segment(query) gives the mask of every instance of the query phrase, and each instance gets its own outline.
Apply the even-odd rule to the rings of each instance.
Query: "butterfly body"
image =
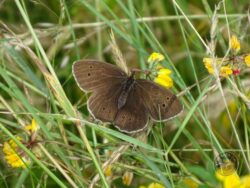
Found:
[[[143,79],[134,79],[134,73],[128,75],[116,66],[106,63],[93,60],[80,60],[73,64],[73,74],[80,88],[86,92],[93,92],[87,103],[89,112],[97,119],[103,122],[109,122],[114,124],[121,132],[132,133],[143,130],[147,125],[150,118],[156,121],[165,121],[178,115],[182,111],[183,107],[175,95],[168,90],[157,84],[151,81]]]
[[[120,109],[125,105],[130,92],[134,85],[135,81],[133,77],[133,75],[131,75],[131,76],[127,78],[124,85],[123,84],[122,90],[119,96],[117,104],[118,104],[118,109]]]

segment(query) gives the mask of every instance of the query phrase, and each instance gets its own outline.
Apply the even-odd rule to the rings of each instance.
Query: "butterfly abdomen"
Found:
[[[125,105],[130,92],[133,87],[135,79],[134,81],[133,76],[131,76],[125,81],[127,82],[125,82],[120,95],[118,99],[118,110],[122,108]]]

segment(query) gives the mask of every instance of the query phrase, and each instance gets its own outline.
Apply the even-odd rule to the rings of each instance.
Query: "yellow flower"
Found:
[[[214,74],[215,71],[213,66],[212,63],[212,59],[210,58],[203,58],[203,62],[209,74]],[[233,74],[233,72],[232,68],[228,65],[227,66],[223,66],[220,68],[220,72],[219,75],[223,77],[227,77],[232,74]],[[218,59],[216,59],[216,64],[220,64],[222,63],[220,58]]]
[[[155,77],[154,82],[166,88],[171,88],[173,85],[173,81],[171,77],[170,78],[171,71],[168,69],[162,68],[164,69],[160,69],[157,73],[158,74],[156,78]]]
[[[133,173],[131,172],[126,171],[123,176],[122,179],[124,185],[129,186],[131,183],[133,179]]]
[[[240,48],[240,43],[238,39],[235,35],[232,35],[231,39],[230,37],[230,48],[234,50],[236,52],[238,52],[239,51],[241,47]]]
[[[250,182],[250,175],[244,176],[241,179],[238,175],[236,171],[235,171],[228,175],[222,175],[221,170],[222,169],[218,169],[215,174],[218,180],[222,182],[223,186],[223,188],[249,188]]]
[[[245,188],[249,187],[247,188],[249,188],[250,182],[250,175],[246,175],[248,176],[243,176],[245,177],[241,178],[241,185],[242,187],[245,186]]]
[[[220,76],[225,77],[227,77],[233,73],[233,72],[230,66],[226,65],[228,66],[222,66],[220,70]]]
[[[203,58],[203,62],[209,74],[214,74],[214,68],[212,64],[212,59],[210,58]]]
[[[26,159],[28,158],[23,157],[23,152],[14,141],[14,140],[11,139],[10,141],[6,142],[4,142],[3,147],[3,151],[5,158],[6,162],[11,166],[14,168],[26,168],[28,164],[29,166],[30,161]],[[16,137],[17,139],[21,141],[22,139],[20,137]]]
[[[147,187],[150,188],[166,188],[164,186],[158,183],[152,183]]]
[[[237,186],[240,185],[240,179],[237,173],[236,172],[226,177],[223,184],[224,186],[224,188],[232,188]]]
[[[147,61],[150,63],[154,62],[158,62],[164,60],[164,56],[162,54],[155,52],[153,52],[149,57]]]
[[[245,62],[248,67],[250,67],[250,54],[249,54],[245,56],[244,59]]]
[[[166,88],[171,88],[173,85],[173,80],[171,79],[172,78],[166,75],[161,75],[157,76],[154,80],[154,82]]]
[[[228,159],[223,159],[219,164],[219,169],[218,167],[217,173],[219,173],[223,176],[227,176],[231,174],[235,173],[236,170],[235,170],[237,167],[236,168],[235,163]]]
[[[233,172],[228,175],[225,175],[227,176],[221,174],[221,169],[219,169],[216,171],[216,175],[217,179],[223,183],[223,188],[233,188],[239,185],[240,183],[240,179],[236,171]]]
[[[36,121],[34,120],[36,119],[32,119],[32,123],[30,124],[25,126],[25,130],[32,132],[36,132],[38,130],[39,126],[38,126]]]
[[[139,186],[139,188],[164,188],[166,187],[158,183],[152,182],[154,183],[149,184],[148,186],[144,186],[144,185]]]
[[[192,179],[188,177],[187,177],[182,180],[182,181],[185,186],[189,188],[198,188],[199,186],[199,184]]]
[[[112,169],[111,165],[108,165],[104,171],[104,174],[107,176],[105,177],[110,177],[112,174]]]

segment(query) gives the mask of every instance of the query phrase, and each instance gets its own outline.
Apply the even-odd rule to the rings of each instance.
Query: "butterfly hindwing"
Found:
[[[140,131],[144,129],[147,125],[149,118],[147,110],[141,97],[140,97],[138,88],[133,87],[130,92],[125,105],[120,109],[119,109],[116,117],[114,121],[114,124],[120,131],[128,133],[132,133]]]
[[[156,121],[165,121],[176,116],[182,111],[183,107],[182,105],[174,94],[170,91],[155,83],[154,82],[142,79],[137,79],[135,87],[139,88],[140,95],[145,104],[146,107],[152,119]]]

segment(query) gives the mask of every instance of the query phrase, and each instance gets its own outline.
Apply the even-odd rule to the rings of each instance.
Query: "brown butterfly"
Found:
[[[128,133],[133,133],[141,131],[146,127],[150,117],[155,121],[166,121],[178,115],[182,111],[183,107],[175,95],[168,90],[157,84],[151,81],[143,79],[135,79],[133,70],[130,75],[127,74],[115,65],[94,60],[81,60],[73,63],[73,75],[79,87],[85,92],[93,92],[87,102],[88,109],[95,119],[101,120],[103,122],[109,122],[114,124],[120,131]]]

